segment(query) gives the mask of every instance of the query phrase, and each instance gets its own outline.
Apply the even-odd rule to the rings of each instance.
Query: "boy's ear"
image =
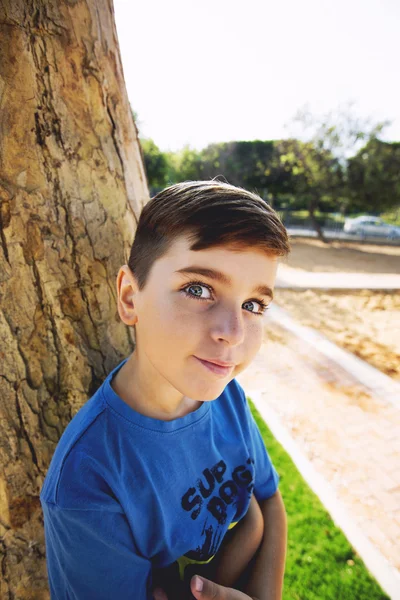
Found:
[[[135,295],[138,291],[137,281],[134,274],[130,269],[128,265],[123,265],[119,270],[116,281],[117,293],[118,312],[121,319],[126,325],[133,326],[138,322],[138,317],[135,304]]]

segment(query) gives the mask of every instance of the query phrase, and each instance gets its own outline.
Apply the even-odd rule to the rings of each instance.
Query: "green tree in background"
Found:
[[[307,183],[307,190],[301,183],[302,192],[306,194],[308,198],[307,205],[311,219],[320,239],[325,241],[320,227],[315,217],[316,208],[323,208],[324,203],[335,201],[337,211],[344,213],[350,204],[350,198],[355,196],[355,187],[350,192],[348,175],[349,159],[366,143],[376,139],[379,134],[389,125],[389,120],[376,123],[370,118],[361,118],[355,110],[354,105],[350,103],[345,107],[327,113],[319,117],[314,115],[306,106],[300,109],[289,125],[293,130],[297,128],[297,132],[294,147],[302,149],[297,154],[294,165],[298,175],[303,175]],[[284,160],[292,160],[291,153]],[[299,147],[299,138],[303,143]]]
[[[169,158],[171,166],[171,175],[175,178],[175,182],[189,180],[200,180],[204,179],[204,162],[200,152],[186,145],[183,149],[175,153],[169,153]]]
[[[256,192],[278,210],[300,210],[307,209],[313,226],[321,240],[325,241],[323,236],[321,216],[317,212],[370,212],[379,213],[400,205],[400,143],[384,143],[377,138],[388,122],[373,123],[371,119],[361,119],[350,106],[316,118],[307,108],[299,111],[292,122],[300,131],[297,136],[282,140],[269,140],[237,141],[214,143],[201,150],[194,149],[187,145],[177,152],[162,152],[152,139],[140,139],[151,195],[168,185],[181,181],[210,179],[216,177],[223,178],[230,183]]]
[[[288,175],[286,184],[289,190],[297,197],[302,199],[308,210],[312,224],[320,239],[325,242],[321,226],[316,217],[316,209],[323,209],[327,203],[331,207],[335,199],[340,197],[343,192],[343,169],[338,159],[327,149],[318,146],[312,142],[302,142],[296,139],[278,141],[277,146],[281,164],[285,166]]]
[[[168,182],[169,170],[169,163],[166,155],[157,146],[152,139],[140,139],[140,143],[142,150],[145,168],[151,193],[154,188],[162,188],[166,186]]]
[[[373,139],[353,157],[348,160],[349,207],[354,211],[368,211],[376,214],[400,206],[400,142],[390,143],[384,142],[377,139]]]
[[[234,185],[240,186],[252,190],[256,190],[260,195],[265,196],[268,192],[270,173],[274,150],[274,142],[257,140],[253,141],[237,141],[224,143],[212,144],[201,151],[201,157],[204,163],[204,175],[209,178],[221,175]]]

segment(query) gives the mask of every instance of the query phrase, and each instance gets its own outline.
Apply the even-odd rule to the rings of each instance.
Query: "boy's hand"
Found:
[[[249,596],[240,591],[220,585],[202,577],[195,576],[192,577],[190,585],[193,596],[192,597],[197,600],[258,600],[257,598]],[[167,594],[160,588],[154,590],[153,595],[155,600],[181,600],[176,598],[168,598]],[[201,590],[197,590],[196,587],[199,582],[203,584]]]

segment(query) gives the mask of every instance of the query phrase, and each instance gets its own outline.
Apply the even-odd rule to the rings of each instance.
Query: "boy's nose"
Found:
[[[241,344],[243,341],[245,332],[243,318],[242,309],[230,308],[224,308],[219,311],[213,324],[213,328],[212,335],[217,341],[224,340],[233,346]]]

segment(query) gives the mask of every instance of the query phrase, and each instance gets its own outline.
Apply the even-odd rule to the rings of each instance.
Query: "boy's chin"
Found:
[[[202,402],[207,402],[215,400],[222,394],[225,388],[228,384],[233,378],[233,376],[225,380],[216,382],[206,390],[202,390],[196,389],[191,385],[192,389],[187,391],[190,393],[184,395],[195,401]]]

